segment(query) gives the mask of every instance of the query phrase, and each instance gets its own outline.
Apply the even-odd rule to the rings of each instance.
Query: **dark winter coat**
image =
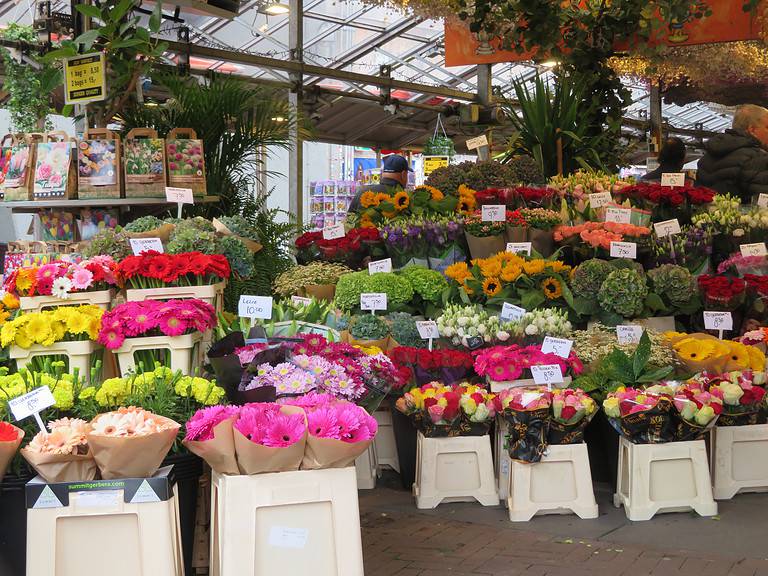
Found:
[[[714,136],[705,145],[705,155],[699,160],[697,172],[697,184],[715,189],[718,193],[729,193],[739,196],[744,203],[750,203],[753,197],[761,193],[768,193],[768,151],[762,148],[760,142],[750,135],[734,130],[726,130],[725,133]]]

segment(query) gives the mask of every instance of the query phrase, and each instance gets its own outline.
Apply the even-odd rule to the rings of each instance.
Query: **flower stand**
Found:
[[[16,345],[11,346],[9,354],[11,359],[16,361],[19,370],[27,366],[33,358],[41,356],[63,355],[68,357],[68,369],[70,373],[77,368],[81,377],[88,380],[90,379],[91,366],[93,353],[103,348],[99,343],[89,340],[82,341],[62,341],[56,342],[49,346],[35,344],[26,349]]]
[[[212,478],[211,576],[259,576],[312,574],[319,576],[360,576],[364,573],[357,488],[354,467],[338,469],[307,470],[253,475],[224,476],[214,472]]]
[[[72,292],[67,299],[61,299],[54,296],[28,296],[19,298],[20,305],[18,306],[23,313],[38,312],[48,309],[63,306],[96,305],[106,311],[109,309],[114,294],[112,290],[100,290],[102,291],[82,292]]]
[[[116,576],[135,576],[139,574],[161,574],[171,576],[182,576],[184,571],[182,562],[178,502],[175,487],[169,477],[171,467],[161,468],[152,478],[133,478],[121,480],[121,486],[116,487],[115,482],[95,480],[87,483],[67,483],[47,484],[38,476],[26,485],[27,513],[27,574],[74,576],[82,574],[108,574]],[[87,551],[82,547],[87,542]]]
[[[226,284],[224,281],[213,285],[191,286],[139,289],[126,289],[126,301],[164,300],[175,299],[198,299],[206,302],[214,307],[218,313],[223,310],[223,295]]]
[[[623,505],[628,519],[635,521],[649,520],[658,513],[693,510],[703,517],[717,515],[717,505],[712,496],[711,481],[704,440],[655,444],[634,444],[622,437],[619,444],[618,477],[617,492],[614,496],[614,504],[617,508]]]
[[[169,350],[171,371],[181,370],[183,374],[188,375],[193,373],[195,368],[199,366],[202,358],[202,349],[201,342],[204,334],[198,332],[171,337],[165,336],[155,336],[126,338],[121,347],[113,351],[117,358],[119,372],[122,376],[131,370],[136,371],[136,361],[133,353],[146,350],[151,351],[163,349]]]
[[[565,445],[549,445],[543,459],[539,463],[528,464],[514,461],[510,461],[509,483],[507,504],[511,522],[528,521],[536,515],[553,514],[575,514],[582,519],[593,519],[599,516],[597,504],[594,495],[587,448],[585,443]]]
[[[374,444],[371,444],[366,451],[361,454],[355,461],[355,465],[358,490],[366,490],[375,489],[378,470],[377,456]]]
[[[749,492],[768,492],[768,424],[732,426],[716,426],[713,431],[711,450],[712,475],[714,498],[719,500],[730,499],[738,493]]]
[[[465,436],[442,438],[427,438],[420,431],[417,439],[416,478],[413,488],[417,508],[422,509],[434,508],[442,502],[463,502],[476,500],[486,507],[500,504],[493,472],[493,465],[490,436]]]
[[[374,416],[378,424],[378,430],[374,440],[375,451],[379,468],[386,466],[400,473],[400,468],[396,442],[395,440],[392,413],[387,409],[379,409],[374,412]]]

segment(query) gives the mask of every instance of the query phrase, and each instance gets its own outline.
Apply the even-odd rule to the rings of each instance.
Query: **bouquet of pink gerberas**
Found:
[[[337,468],[349,466],[369,447],[377,431],[377,421],[360,407],[346,400],[339,400],[328,394],[310,394],[278,403],[251,403],[240,406],[216,406],[200,410],[187,422],[184,443],[192,452],[200,456],[219,474],[255,474],[306,469]]]

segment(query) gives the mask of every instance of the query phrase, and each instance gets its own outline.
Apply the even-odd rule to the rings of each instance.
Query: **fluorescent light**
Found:
[[[289,13],[290,9],[289,5],[278,2],[271,2],[265,7],[264,12],[269,15],[280,15]]]
[[[540,63],[541,66],[547,68],[552,68],[557,66],[561,63],[560,62],[556,60],[548,60]]]
[[[286,121],[286,118],[285,118],[281,116],[276,116],[278,117],[272,117],[271,120],[278,123],[281,123]]]

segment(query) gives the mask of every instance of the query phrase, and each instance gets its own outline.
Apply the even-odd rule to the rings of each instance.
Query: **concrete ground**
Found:
[[[768,494],[745,494],[719,503],[719,516],[704,518],[688,512],[662,514],[646,522],[632,522],[626,519],[623,509],[613,508],[610,488],[596,485],[596,496],[601,516],[594,520],[582,520],[573,515],[536,517],[528,523],[510,523],[504,507],[484,507],[476,503],[442,504],[431,510],[417,510],[412,495],[401,488],[396,474],[385,472],[375,490],[359,491],[366,576],[590,576],[684,575],[689,576],[768,576]]]

